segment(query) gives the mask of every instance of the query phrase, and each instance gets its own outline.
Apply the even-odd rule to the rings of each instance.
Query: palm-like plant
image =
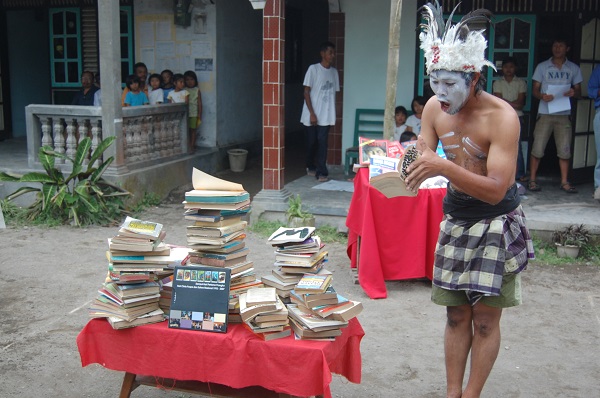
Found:
[[[122,197],[131,195],[129,192],[103,179],[102,175],[113,161],[115,157],[110,157],[102,162],[99,166],[93,166],[101,157],[104,152],[114,141],[116,137],[108,137],[101,142],[92,154],[86,168],[83,163],[89,153],[92,143],[90,138],[86,137],[78,145],[75,157],[71,158],[55,151],[50,146],[42,146],[39,151],[39,159],[46,173],[38,172],[30,172],[19,177],[11,175],[5,172],[0,172],[0,181],[32,183],[40,183],[41,187],[22,186],[6,198],[12,200],[24,194],[32,192],[37,192],[36,200],[27,208],[27,216],[30,221],[40,216],[57,219],[64,223],[69,222],[78,226],[98,223],[102,224],[109,223],[121,217],[125,210]],[[72,164],[72,171],[66,178],[60,170],[54,166],[57,158],[63,159]]]

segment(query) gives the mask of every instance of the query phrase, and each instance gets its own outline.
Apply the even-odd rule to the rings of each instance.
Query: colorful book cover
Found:
[[[388,151],[388,141],[381,139],[378,140],[364,137],[359,137],[359,163],[367,165],[370,163],[370,156],[386,156]]]
[[[229,298],[230,279],[231,271],[226,268],[219,268],[200,266],[176,266],[174,274],[171,305],[169,313],[169,328],[185,329],[199,331],[206,331],[222,333],[227,333],[227,321]]]

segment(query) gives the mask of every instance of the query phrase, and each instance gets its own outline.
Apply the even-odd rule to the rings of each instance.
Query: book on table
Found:
[[[110,251],[106,252],[107,259],[114,264],[126,263],[129,264],[133,263],[138,264],[153,264],[164,265],[167,267],[172,268],[176,265],[182,265],[182,262],[187,259],[190,252],[190,249],[186,247],[175,247],[170,250],[169,255],[117,255]]]
[[[255,317],[254,320],[256,323],[276,321],[286,321],[288,318],[288,312],[287,307],[283,306],[281,310],[274,312],[264,314],[260,314]]]
[[[194,226],[187,226],[187,236],[213,237],[222,237],[235,232],[241,231],[245,229],[247,225],[247,221],[240,221],[234,224],[222,227],[216,227]]]
[[[203,221],[195,220],[192,226],[199,227],[212,227],[210,228],[219,227],[224,227],[236,224],[242,220],[242,216],[232,216],[226,218],[222,217],[218,220],[210,221]]]
[[[313,234],[315,230],[315,227],[309,227],[305,226],[305,227],[290,228],[286,227],[280,227],[274,232],[271,235],[267,240],[268,243],[274,245],[280,245],[291,242],[303,242]]]
[[[88,308],[88,315],[92,318],[107,317],[111,316],[120,318],[129,321],[131,321],[138,317],[153,311],[159,308],[158,303],[159,298],[154,298],[151,302],[145,301],[138,303],[120,305],[109,299],[105,295],[101,294],[95,299],[94,299]]]
[[[276,254],[275,259],[275,265],[279,265],[302,266],[311,267],[324,259],[328,256],[328,251],[322,251],[317,253],[308,255],[286,254]]]
[[[155,240],[144,238],[137,238],[126,236],[121,236],[117,235],[108,239],[109,250],[114,251],[139,252],[146,252],[150,253],[155,252],[164,252],[167,246],[162,241],[166,235],[165,231],[162,231],[160,237]]]
[[[336,337],[341,335],[342,333],[340,328],[329,329],[325,330],[317,331],[312,330],[296,320],[296,319],[290,317],[289,323],[294,333],[302,339],[320,339],[329,340]]]
[[[350,301],[344,297],[338,295],[338,300],[337,298],[338,303],[324,305],[311,308],[312,312],[313,312],[322,317],[326,318],[330,315],[336,312],[344,310],[353,306],[354,304]]]
[[[305,274],[302,278],[297,284],[295,288],[295,292],[299,294],[305,294],[324,293],[330,285],[332,278],[331,274],[327,275],[317,274]]]
[[[105,288],[115,294],[120,298],[127,298],[158,294],[160,289],[158,283],[153,281],[151,282],[147,282],[135,284],[121,284],[111,283],[105,284]]]
[[[176,266],[175,269],[172,290],[172,299],[169,314],[169,328],[226,333],[227,329],[227,320],[229,300],[230,270],[226,268],[220,268],[201,266]]]
[[[290,326],[283,327],[283,329],[279,331],[264,332],[258,333],[254,332],[248,324],[244,323],[245,327],[252,331],[258,338],[265,341],[269,341],[288,337],[292,334],[292,330]]]
[[[264,287],[264,284],[259,280],[255,278],[254,280],[243,283],[232,285],[230,287],[230,296],[238,297],[243,293],[252,288],[260,287]]]
[[[241,240],[245,239],[246,235],[243,231],[239,231],[220,237],[205,237],[190,235],[188,233],[187,240],[188,244],[193,245],[201,244],[203,245],[207,245],[222,246],[231,241],[237,239]]]
[[[236,257],[229,259],[222,259],[206,257],[202,257],[190,256],[190,263],[195,264],[199,264],[218,267],[230,267],[228,268],[234,267],[240,264],[243,264],[248,262],[246,254],[240,257]]]
[[[251,209],[250,205],[237,209],[230,210],[208,209],[204,209],[200,208],[196,209],[189,209],[185,210],[184,215],[184,219],[190,220],[198,222],[208,222],[213,223],[226,220],[233,219],[240,219],[244,216],[248,214]]]
[[[248,322],[249,321],[259,314],[263,314],[268,313],[279,311],[283,308],[283,305],[279,299],[274,303],[270,303],[248,306],[246,303],[246,297],[247,293],[243,293],[239,296],[240,314],[244,322]]]
[[[247,306],[251,306],[265,304],[272,304],[277,303],[277,295],[274,288],[270,287],[265,287],[263,288],[255,288],[249,289],[246,293],[245,301]]]
[[[118,234],[121,235],[133,237],[143,237],[154,240],[158,239],[160,235],[163,228],[162,224],[156,222],[140,220],[127,216],[124,222],[120,226]]]
[[[284,263],[280,263],[276,262],[274,265],[279,267],[282,272],[293,274],[316,274],[320,272],[323,268],[326,260],[324,259],[319,261],[310,267],[294,265],[289,265]]]
[[[196,256],[201,253],[209,253],[225,254],[233,252],[241,249],[245,247],[245,242],[241,239],[235,239],[222,245],[194,244],[190,244],[189,247],[192,250],[190,254]]]
[[[127,321],[117,317],[108,317],[108,321],[113,329],[121,329],[133,327],[143,325],[161,322],[165,319],[163,311],[159,309],[156,310],[141,316],[132,321]]]
[[[263,275],[265,276],[261,276],[261,279],[264,284],[271,287],[282,290],[291,290],[295,287],[297,282],[293,281],[289,282],[284,282],[272,275]]]
[[[348,321],[353,318],[359,315],[363,311],[363,306],[361,302],[351,300],[352,305],[345,308],[333,312],[332,314],[328,315],[329,318],[334,319],[341,321]]]
[[[287,304],[290,317],[299,323],[314,331],[318,331],[343,328],[347,326],[348,322],[341,321],[323,318],[309,311],[302,308],[295,304]]]
[[[319,236],[313,234],[312,236],[300,242],[288,242],[283,244],[279,244],[273,245],[276,249],[276,253],[315,253],[321,250],[325,245],[321,241]]]
[[[292,282],[295,284],[294,285],[302,278],[303,274],[292,274],[284,272],[279,269],[273,269],[272,271],[272,275],[278,279],[280,281],[286,283]]]
[[[376,176],[390,172],[397,171],[400,160],[396,158],[392,158],[385,156],[371,156],[369,160],[369,181]]]
[[[209,190],[192,190],[185,193],[185,201],[192,203],[239,203],[250,199],[249,193],[246,191],[231,191]]]
[[[166,256],[170,255],[171,247],[167,244],[163,242],[159,242],[159,244],[153,247],[153,250],[147,251],[148,250],[143,251],[129,250],[131,248],[129,244],[122,247],[127,247],[127,250],[123,250],[111,248],[112,239],[108,238],[109,249],[112,255],[119,256]],[[117,244],[117,246],[123,246],[118,244]]]
[[[225,210],[236,210],[241,209],[249,205],[250,205],[250,200],[245,200],[238,203],[199,203],[195,202],[183,201],[184,209],[204,209]]]

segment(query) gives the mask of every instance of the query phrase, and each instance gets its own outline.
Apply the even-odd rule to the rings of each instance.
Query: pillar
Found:
[[[115,142],[105,152],[105,157],[114,156],[115,160],[111,166],[113,170],[124,167],[125,160],[123,150],[124,146],[122,130],[121,81],[120,26],[120,15],[119,2],[111,0],[98,0],[98,13],[99,47],[101,83],[102,117],[102,137],[116,136]]]
[[[338,71],[340,83],[340,90],[336,95],[336,120],[335,125],[330,130],[329,135],[327,163],[336,165],[343,164],[342,132],[343,108],[344,67],[345,33],[345,14],[340,12],[330,12],[329,17],[329,39],[336,47],[336,55],[334,59],[333,65]]]
[[[285,0],[268,0],[263,11],[263,189],[276,190],[282,189],[284,185],[285,122],[284,117],[285,113],[284,96],[285,70],[284,56],[285,52]]]

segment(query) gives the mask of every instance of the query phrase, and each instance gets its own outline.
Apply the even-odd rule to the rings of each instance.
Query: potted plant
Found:
[[[288,208],[286,212],[289,227],[315,226],[315,218],[313,214],[306,212],[302,209],[302,203],[301,198],[298,193],[295,197],[290,197],[288,200]]]
[[[563,257],[576,258],[578,255],[581,247],[589,242],[591,235],[589,231],[585,228],[583,224],[577,225],[572,224],[562,229],[553,231],[552,239],[557,248],[557,253],[558,257]]]

